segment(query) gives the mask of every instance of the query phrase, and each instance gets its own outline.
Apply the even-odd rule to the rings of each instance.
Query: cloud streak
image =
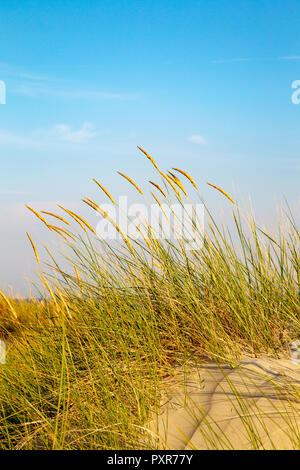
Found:
[[[300,60],[300,54],[299,56],[297,55],[293,55],[291,56],[287,56],[279,57],[278,60]]]
[[[229,58],[227,59],[221,59],[213,60],[212,63],[217,64],[229,63],[244,62],[248,62],[254,60],[250,58]]]
[[[282,56],[273,58],[249,58],[245,57],[237,58],[232,58],[220,59],[212,60],[211,63],[216,64],[226,64],[244,62],[251,62],[258,61],[262,62],[277,61],[285,61],[300,60],[300,55],[290,55],[286,56]]]
[[[198,145],[202,145],[206,144],[206,141],[204,137],[200,135],[193,135],[187,138],[187,140],[188,142],[193,143]]]
[[[22,147],[36,147],[58,143],[85,143],[93,139],[110,133],[110,130],[97,130],[93,123],[85,122],[77,129],[73,129],[69,124],[63,123],[56,124],[47,129],[38,129],[25,136],[13,133],[9,131],[0,131],[0,144],[5,145],[14,145]]]
[[[92,89],[89,87],[84,87],[77,90],[71,82],[64,86],[61,85],[60,80],[41,74],[32,72],[25,71],[6,63],[0,62],[0,74],[2,79],[10,79],[12,83],[10,88],[12,93],[29,97],[49,97],[61,99],[84,100],[133,100],[138,98],[137,93],[127,93],[110,91],[106,90]]]
[[[40,84],[36,84],[26,83],[27,84],[22,84],[14,88],[13,91],[16,94],[31,97],[53,97],[62,99],[83,100],[127,100],[131,100],[135,99],[139,96],[135,94],[125,93],[117,93],[95,90],[69,90],[50,87],[41,86]]]
[[[53,133],[61,140],[69,142],[73,142],[77,143],[86,141],[98,135],[96,131],[95,132],[95,127],[91,123],[85,122],[81,126],[78,130],[74,130],[68,125],[64,124],[60,124],[53,126]]]

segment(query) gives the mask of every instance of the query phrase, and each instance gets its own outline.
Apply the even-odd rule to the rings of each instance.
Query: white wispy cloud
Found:
[[[139,96],[135,93],[114,92],[110,90],[92,89],[90,85],[84,85],[78,90],[71,79],[68,83],[61,79],[30,71],[24,70],[6,63],[0,62],[0,77],[4,80],[9,78],[11,83],[10,92],[20,95],[31,97],[51,97],[63,99],[82,99],[105,100],[130,100],[135,99]]]
[[[96,90],[73,90],[61,89],[58,87],[46,87],[42,84],[38,83],[22,83],[14,88],[13,92],[20,95],[31,97],[39,97],[43,96],[54,97],[64,99],[84,99],[107,100],[129,100],[136,99],[138,95],[127,93],[118,93]]]
[[[0,190],[0,196],[19,196],[30,195],[31,193],[23,191],[15,190]]]
[[[19,67],[14,67],[7,63],[0,62],[0,72],[1,76],[10,77],[8,78],[27,80],[31,82],[44,82],[50,79],[46,75],[28,72],[18,68]]]
[[[97,133],[95,129],[95,126],[88,122],[84,122],[81,127],[77,130],[72,130],[71,126],[64,124],[58,124],[53,126],[53,130],[54,134],[56,134],[58,138],[64,141],[73,142],[83,142],[97,136]]]
[[[46,129],[38,129],[24,135],[19,134],[4,130],[0,130],[0,143],[4,145],[6,144],[10,144],[22,147],[38,147],[40,146],[64,142],[69,143],[85,143],[93,139],[110,133],[110,130],[97,130],[93,124],[85,121],[78,129],[74,129],[69,124],[63,123],[56,124]]]
[[[236,58],[220,59],[214,60],[211,62],[215,64],[222,63],[228,63],[243,62],[247,62],[252,60],[254,59],[249,58],[245,58],[241,57],[243,58]]]
[[[274,61],[295,60],[300,60],[300,55],[286,55],[288,56],[284,56],[269,58],[249,58],[245,57],[235,58],[220,59],[212,60],[211,63],[216,64],[220,64],[244,62],[251,62],[255,61],[264,62]]]
[[[191,135],[191,136],[187,138],[187,140],[188,142],[200,145],[202,145],[206,144],[206,140],[203,136],[199,135]]]
[[[27,146],[28,144],[30,145],[34,145],[34,140],[27,136],[24,136],[13,133],[9,131],[1,131],[0,129],[0,143],[3,144],[12,144],[23,145]]]
[[[283,56],[278,58],[278,60],[300,60],[300,55],[293,55],[289,56]]]

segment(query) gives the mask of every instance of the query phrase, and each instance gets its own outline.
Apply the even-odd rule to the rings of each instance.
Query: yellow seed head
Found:
[[[27,231],[26,233],[28,238],[34,251],[37,262],[40,264],[40,261],[38,253],[34,243],[31,237]]]
[[[50,227],[46,220],[35,210],[28,205],[25,204],[25,208],[26,207],[32,212],[36,215],[36,217],[44,223],[47,227],[48,228]]]
[[[155,168],[159,171],[158,167],[155,161],[145,150],[138,146],[137,147],[138,149],[146,155],[146,156],[151,162]]]
[[[83,229],[84,230],[86,231],[85,226],[93,233],[95,234],[96,233],[95,231],[90,225],[87,221],[80,216],[74,212],[68,209],[67,209],[60,205],[57,206],[59,207],[70,215]]]
[[[4,300],[6,302],[15,318],[17,318],[18,317],[16,312],[9,300],[1,290],[0,291],[0,295]]]
[[[137,189],[140,194],[143,194],[142,190],[139,187],[131,178],[124,174],[120,172],[117,173],[120,175],[128,181]]]
[[[116,204],[113,198],[110,194],[106,189],[106,188],[101,185],[97,180],[93,178],[93,180],[101,189],[109,198],[113,203],[113,204],[117,205]]]
[[[81,282],[81,278],[79,274],[78,270],[75,264],[74,263],[74,268],[78,284],[82,283]]]
[[[178,178],[176,176],[169,172],[170,176],[169,176],[176,185],[177,183],[177,185],[182,191],[185,195],[186,197],[187,195],[187,194],[182,184]]]
[[[160,171],[161,176],[165,179],[167,180],[167,181],[173,189],[174,191],[177,195],[180,200],[182,200],[182,199],[181,195],[177,189],[169,176]]]
[[[235,204],[235,201],[221,188],[210,183],[207,183],[207,184],[216,189],[224,195],[234,204]]]
[[[71,233],[66,230],[61,228],[61,227],[50,225],[52,226],[50,226],[52,230],[56,231],[57,233],[61,232],[65,234],[71,238],[75,241],[76,241],[76,239]]]
[[[60,216],[56,214],[49,212],[45,211],[41,211],[41,213],[46,214],[48,215],[56,218],[68,225],[70,225],[70,223]]]
[[[150,192],[150,193],[156,201],[159,206],[161,207],[161,203],[158,198],[157,198],[153,192]]]
[[[162,194],[165,198],[167,197],[165,193],[159,185],[152,181],[149,181],[150,183],[151,184],[157,188]]]
[[[96,207],[100,208],[98,207],[101,207],[94,201],[87,197],[84,198]]]
[[[174,168],[172,169],[184,175],[191,183],[195,188],[196,189],[198,190],[197,186],[192,177],[186,172],[177,168]]]

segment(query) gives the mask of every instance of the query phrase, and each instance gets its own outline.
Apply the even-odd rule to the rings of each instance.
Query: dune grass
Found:
[[[221,188],[211,183],[212,191],[217,190],[230,208],[234,229],[229,232],[205,207],[205,232],[198,234],[202,241],[198,249],[188,250],[184,239],[159,241],[150,226],[144,226],[142,240],[131,239],[113,222],[122,240],[117,245],[96,237],[95,228],[81,215],[61,206],[58,214],[33,211],[43,225],[62,241],[64,262],[59,264],[57,255],[48,252],[50,262],[41,264],[39,251],[28,233],[40,271],[42,301],[16,301],[0,295],[0,335],[7,343],[7,364],[0,366],[0,449],[128,449],[141,448],[141,430],[160,401],[160,383],[175,365],[189,363],[205,358],[231,362],[237,361],[244,352],[257,356],[264,352],[276,357],[287,349],[289,341],[298,338],[300,333],[299,308],[300,288],[299,231],[290,210],[283,211],[277,233],[270,234],[256,224],[254,217],[245,215],[234,200]],[[146,204],[192,203],[191,190],[201,200],[196,183],[184,170],[174,169],[164,174],[150,155],[142,149],[158,176],[149,196],[128,175],[121,174],[137,191],[137,195]],[[110,221],[109,215],[94,201],[84,197],[84,204]],[[95,181],[112,203],[117,203],[102,184]]]

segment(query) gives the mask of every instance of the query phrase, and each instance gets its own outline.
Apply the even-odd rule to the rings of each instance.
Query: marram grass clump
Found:
[[[158,240],[151,226],[138,227],[142,235],[141,239],[131,239],[100,205],[88,197],[83,198],[84,205],[110,222],[120,235],[121,241],[118,245],[100,239],[91,223],[83,216],[60,205],[57,214],[28,207],[46,229],[62,241],[64,260],[49,252],[48,262],[41,262],[42,256],[33,239],[27,235],[39,268],[41,301],[17,302],[0,293],[0,333],[7,342],[7,364],[0,366],[0,449],[128,449],[141,448],[141,433],[151,413],[159,405],[161,380],[180,364],[198,362],[205,358],[233,363],[245,353],[252,355],[268,354],[276,357],[285,351],[290,340],[297,338],[300,332],[299,309],[299,231],[290,211],[282,211],[282,222],[276,234],[269,234],[257,225],[253,217],[247,217],[228,193],[217,185],[209,183],[213,190],[218,191],[231,212],[234,227],[233,234],[217,221],[205,205],[205,232],[200,234],[202,242],[198,249],[188,250],[183,239],[178,238],[176,242]],[[162,171],[151,156],[140,148],[152,165],[157,177],[146,183],[145,188],[124,173],[118,172],[136,191],[137,198],[145,204],[157,204],[163,209],[166,205],[191,203],[196,198],[202,201],[195,179],[184,170],[173,168],[167,173]],[[93,180],[113,205],[117,205],[116,200],[98,179]],[[161,228],[170,221],[167,213]]]

